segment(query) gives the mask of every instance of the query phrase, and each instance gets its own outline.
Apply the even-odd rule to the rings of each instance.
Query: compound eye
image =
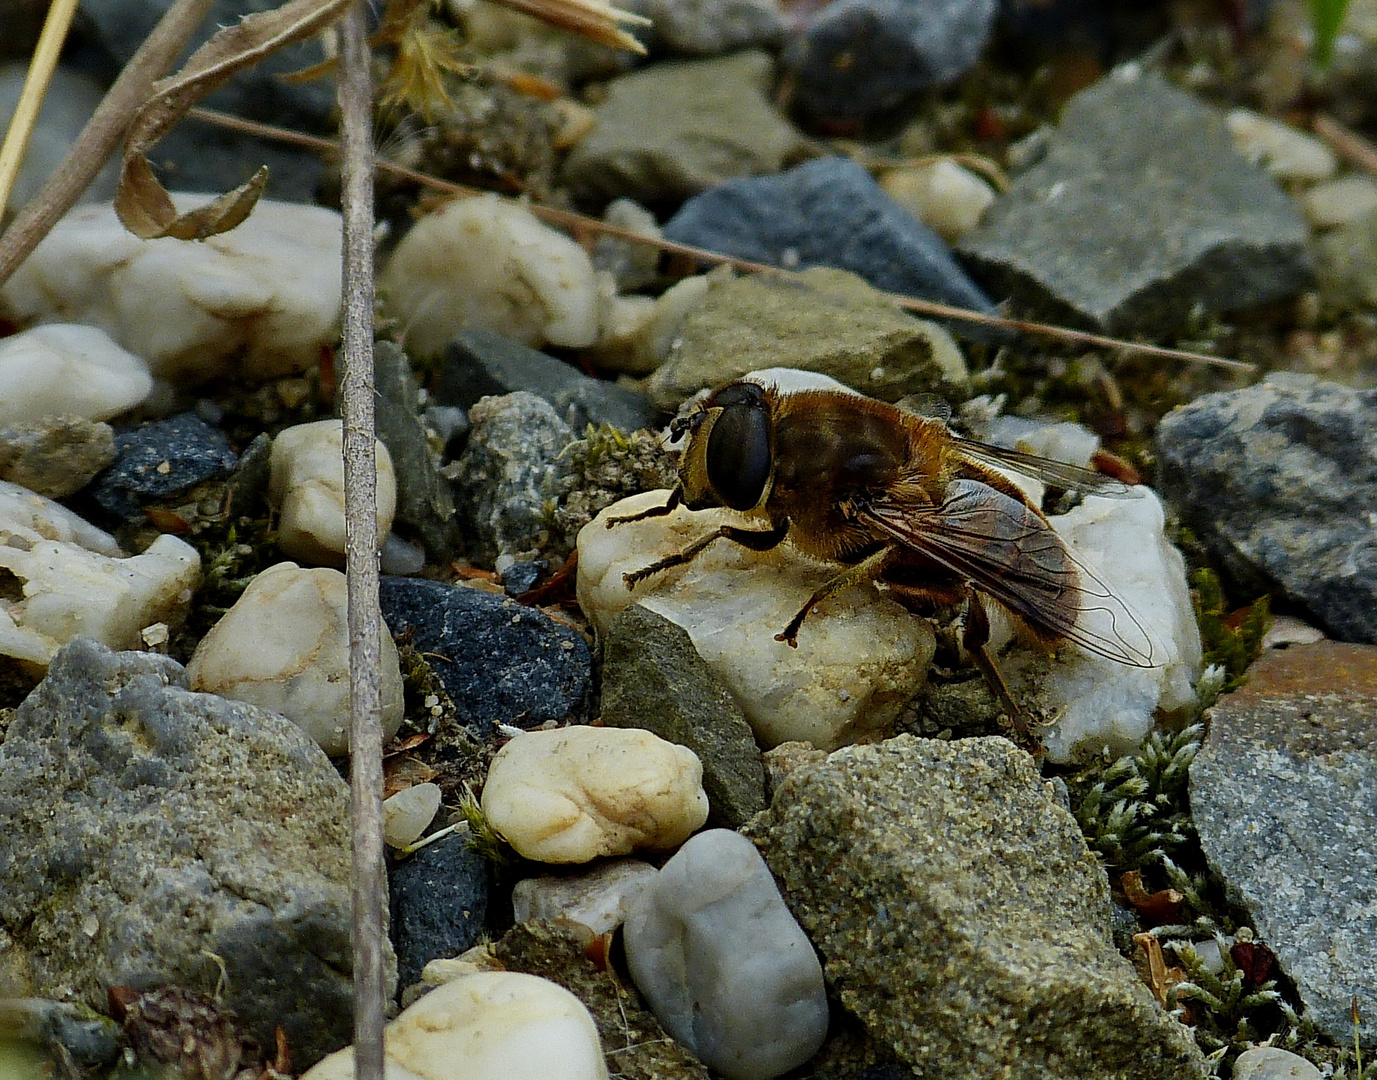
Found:
[[[713,424],[709,436],[705,457],[709,483],[723,504],[738,511],[750,510],[759,504],[769,479],[772,465],[769,435],[769,419],[762,397],[752,395],[725,405]]]

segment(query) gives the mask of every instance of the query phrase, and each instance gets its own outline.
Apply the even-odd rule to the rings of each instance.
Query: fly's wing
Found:
[[[960,455],[982,464],[1000,468],[1011,468],[1053,487],[1111,498],[1120,498],[1132,495],[1132,487],[1101,473],[1036,455],[953,436],[952,440]]]
[[[1047,522],[1024,503],[973,479],[957,479],[948,485],[944,501],[939,506],[915,507],[880,498],[857,510],[859,519],[882,535],[933,560],[1013,612],[1041,636],[1052,641],[1070,640],[1088,651],[1131,667],[1155,667],[1152,642],[1140,621],[1100,578],[1077,560]]]

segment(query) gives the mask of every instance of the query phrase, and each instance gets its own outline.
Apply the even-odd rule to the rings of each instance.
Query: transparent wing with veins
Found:
[[[1077,560],[1054,530],[1036,512],[1018,500],[976,480],[958,479],[949,484],[942,504],[920,508],[881,497],[856,508],[857,518],[881,535],[922,554],[1009,609],[1041,637],[1052,642],[1067,640],[1092,653],[1132,667],[1158,667],[1151,638],[1138,617],[1094,572]]]

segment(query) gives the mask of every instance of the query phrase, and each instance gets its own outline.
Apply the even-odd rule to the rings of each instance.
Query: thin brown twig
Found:
[[[1315,116],[1312,126],[1315,134],[1352,165],[1377,175],[1377,145],[1343,125],[1327,114],[1321,113]]]
[[[6,206],[26,150],[79,0],[53,0],[46,17],[3,143],[0,147],[0,211]]]
[[[1256,364],[1197,352],[1131,341],[1100,334],[1031,321],[983,313],[910,296],[887,294],[902,308],[918,314],[1012,330],[1033,336],[1121,351],[1132,354],[1211,365],[1232,370],[1254,372]],[[751,273],[784,273],[782,269],[619,227],[572,211],[523,202],[534,215],[575,232],[593,232],[655,247],[666,252]],[[331,140],[247,120],[206,108],[194,108],[188,113],[189,117],[270,140],[291,143],[337,157],[339,145]],[[465,196],[484,194],[482,189],[449,181],[375,157],[376,169],[440,191]]]
[[[4,284],[23,260],[74,204],[116,149],[137,112],[151,94],[154,81],[167,71],[184,49],[189,38],[204,21],[210,9],[212,0],[176,0],[126,65],[58,167],[39,192],[21,209],[0,240],[0,285]]]
[[[342,204],[344,223],[342,351],[343,355],[343,457],[345,484],[347,601],[350,646],[352,847],[352,947],[354,978],[354,1064],[356,1080],[383,1080],[385,1007],[384,949],[386,940],[385,872],[381,798],[383,785],[380,676],[382,623],[379,602],[378,531],[376,513],[373,323],[374,296],[373,245],[372,93],[364,0],[358,0],[342,18],[339,87],[342,145]]]

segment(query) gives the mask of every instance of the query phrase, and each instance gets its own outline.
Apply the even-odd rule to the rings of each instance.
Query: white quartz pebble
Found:
[[[819,604],[802,625],[796,649],[774,639],[832,571],[784,546],[758,553],[726,540],[715,541],[687,566],[659,574],[628,589],[622,575],[682,549],[723,523],[748,524],[739,515],[724,509],[693,511],[680,507],[670,514],[607,528],[607,518],[632,515],[665,502],[667,490],[626,498],[599,514],[578,536],[578,596],[581,608],[603,635],[618,612],[637,601],[685,629],[702,658],[732,694],[765,750],[787,741],[806,741],[830,750],[885,728],[924,684],[936,644],[932,628],[869,585],[847,589]]]
[[[318,363],[322,348],[337,342],[340,305],[341,219],[337,212],[314,206],[261,200],[245,222],[230,231],[198,243],[172,239],[141,240],[124,229],[109,204],[81,206],[68,213],[0,289],[0,306],[20,322],[82,322],[101,327],[124,348],[147,360],[156,377],[192,384],[227,375],[258,381],[300,371]],[[173,194],[173,203],[180,212],[206,203],[210,195]]]
[[[437,987],[402,1012],[385,1030],[386,1080],[558,1080],[607,1080],[608,1075],[596,1026],[586,1007],[570,992],[552,982],[533,975],[511,972],[484,972],[466,975]],[[327,1057],[302,1075],[302,1080],[354,1080],[353,1052],[351,1047]]]
[[[1324,1074],[1310,1061],[1294,1053],[1278,1047],[1259,1046],[1243,1052],[1235,1062],[1233,1073],[1234,1080],[1321,1080]]]
[[[440,807],[442,793],[438,785],[431,783],[419,783],[397,792],[383,802],[383,829],[385,842],[390,846],[396,848],[406,847],[416,841],[433,820]]]
[[[602,856],[625,855],[637,850],[673,850],[705,823],[709,804],[701,785],[702,767],[695,753],[643,730],[577,726],[523,733],[506,744],[493,759],[480,803],[489,822],[524,858],[547,863],[583,863]]]
[[[880,179],[880,185],[891,198],[950,242],[957,239],[977,226],[997,196],[989,182],[948,158],[926,164],[889,170]]]
[[[642,890],[658,874],[654,866],[641,860],[622,858],[603,863],[583,874],[564,877],[543,876],[523,879],[514,886],[512,897],[514,918],[517,922],[562,919],[583,924],[596,936],[609,932],[623,923],[630,908]]]
[[[1315,228],[1332,228],[1346,225],[1365,217],[1377,210],[1377,178],[1362,174],[1354,174],[1319,183],[1304,193],[1302,205],[1309,221]]]
[[[789,911],[764,860],[749,840],[732,831],[717,829],[698,834],[673,856],[633,905],[624,930],[628,966],[636,984],[668,1033],[690,1048],[703,1063],[729,1080],[770,1080],[807,1061],[822,1044],[828,1025],[828,1009],[821,966],[808,940]]]
[[[349,753],[349,656],[346,579],[341,572],[326,568],[304,569],[285,561],[258,573],[234,605],[201,641],[186,668],[191,688],[249,702],[279,712],[301,728],[332,757]],[[397,649],[388,633],[381,640],[381,702],[384,739],[394,736],[403,717],[403,691]]]
[[[179,624],[184,618],[200,575],[200,558],[194,548],[173,536],[162,535],[141,555],[125,558],[112,538],[52,501],[5,482],[0,482],[0,579],[8,579],[13,588],[0,597],[0,653],[42,668],[60,647],[77,637],[88,637],[115,649],[141,649],[141,630],[155,623]]]
[[[398,320],[407,351],[423,356],[436,355],[457,332],[473,326],[489,329],[526,344],[586,347],[598,336],[599,303],[592,261],[575,241],[539,221],[529,210],[492,194],[455,201],[417,222],[398,245],[379,283],[389,313]]]
[[[334,419],[294,426],[281,432],[274,440],[270,457],[269,498],[279,510],[278,543],[283,552],[306,563],[343,567],[345,546],[343,427],[342,420]],[[390,531],[396,503],[396,481],[390,455],[381,441],[375,441],[377,484],[377,525],[380,542]]]
[[[1238,108],[1227,113],[1226,122],[1236,148],[1243,157],[1264,167],[1274,176],[1282,180],[1313,182],[1324,180],[1334,175],[1338,165],[1337,155],[1320,139],[1283,122],[1246,109]]]
[[[114,342],[104,331],[95,327],[64,323],[41,326],[0,340],[0,424],[20,423],[51,415],[79,416],[91,420],[108,420],[142,403],[153,386],[147,363]]]

